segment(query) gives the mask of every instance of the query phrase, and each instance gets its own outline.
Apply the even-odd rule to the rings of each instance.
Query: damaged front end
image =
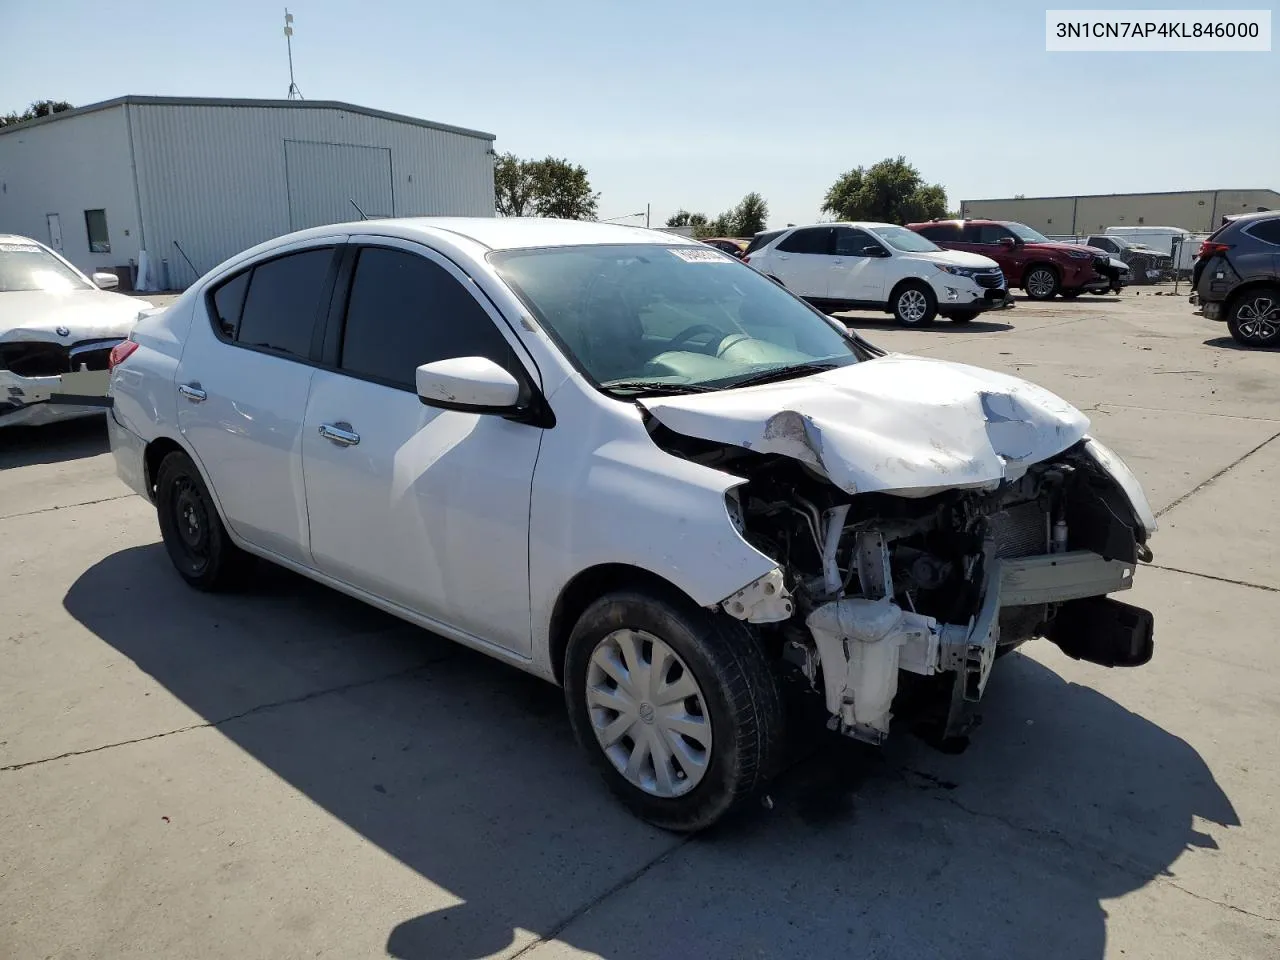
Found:
[[[1039,461],[1006,468],[1005,476],[947,489],[932,484],[907,491],[848,492],[805,458],[675,433],[655,411],[649,433],[667,451],[747,478],[729,494],[729,513],[744,538],[779,566],[722,603],[727,614],[754,624],[769,651],[824,699],[832,729],[875,744],[887,737],[894,712],[909,714],[915,726],[942,741],[963,735],[973,720],[972,705],[981,700],[996,659],[1033,637],[1047,637],[1070,656],[1110,666],[1137,666],[1152,656],[1152,616],[1106,596],[1130,587],[1137,563],[1152,558],[1146,543],[1156,524],[1137,481],[1117,457],[1084,433],[1085,420],[1066,448]],[[1007,432],[1011,419],[992,415],[993,397],[983,397],[987,423]]]

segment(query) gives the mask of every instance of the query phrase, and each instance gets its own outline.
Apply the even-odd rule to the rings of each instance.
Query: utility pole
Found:
[[[645,220],[645,224],[646,228],[650,228],[650,214],[651,206],[648,202],[646,205]]]
[[[303,99],[300,89],[294,80],[294,74],[291,47],[291,40],[293,33],[294,16],[285,8],[285,18],[284,33],[287,45],[290,80],[287,99]]]

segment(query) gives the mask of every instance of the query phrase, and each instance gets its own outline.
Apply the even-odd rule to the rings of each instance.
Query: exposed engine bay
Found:
[[[973,720],[971,705],[981,699],[995,660],[1031,638],[1046,636],[1072,657],[1111,666],[1140,665],[1152,657],[1151,613],[1105,597],[1130,587],[1137,562],[1152,559],[1146,541],[1155,524],[1142,497],[1126,489],[1127,468],[1115,469],[1114,455],[1089,437],[1009,478],[984,485],[909,496],[880,492],[849,494],[796,458],[688,436],[649,420],[650,436],[668,452],[747,479],[728,494],[730,517],[744,538],[779,567],[721,603],[727,614],[751,623],[784,669],[795,671],[824,699],[832,729],[875,744],[887,737],[894,712],[910,702],[912,713],[926,718],[940,740],[961,736]]]

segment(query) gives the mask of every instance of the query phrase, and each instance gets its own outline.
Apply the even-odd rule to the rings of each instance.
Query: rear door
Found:
[[[327,313],[342,237],[311,242],[251,266],[218,283],[198,304],[175,376],[179,428],[195,453],[233,531],[249,543],[296,562],[308,564],[306,497],[302,481],[302,426],[322,317]]]
[[[805,298],[822,299],[828,297],[829,275],[833,262],[834,228],[825,226],[797,228],[777,244],[764,272],[777,277],[792,292]]]
[[[494,415],[441,409],[422,404],[415,389],[415,369],[422,364],[455,357],[483,356],[511,371],[526,386],[536,383],[531,362],[494,308],[474,295],[475,286],[452,262],[420,244],[387,238],[352,237],[354,262],[343,269],[326,347],[326,369],[316,370],[306,407],[302,446],[312,554],[318,570],[470,635],[527,656],[530,649],[528,546],[530,491],[543,428]],[[338,303],[346,286],[345,313]]]
[[[862,229],[837,225],[835,231],[832,264],[829,276],[827,298],[835,300],[880,303],[885,301],[887,268],[893,258],[869,256],[864,249],[868,247],[888,248]]]

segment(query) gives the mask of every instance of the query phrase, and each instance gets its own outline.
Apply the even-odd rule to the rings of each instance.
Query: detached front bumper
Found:
[[[100,414],[110,405],[109,388],[109,373],[105,370],[86,370],[50,376],[25,377],[7,370],[0,370],[0,426],[27,425],[40,425],[75,418]]]
[[[987,287],[968,277],[940,273],[932,282],[938,305],[938,311],[945,316],[951,313],[972,313],[1011,308],[1014,303],[1002,278],[1000,287]]]

